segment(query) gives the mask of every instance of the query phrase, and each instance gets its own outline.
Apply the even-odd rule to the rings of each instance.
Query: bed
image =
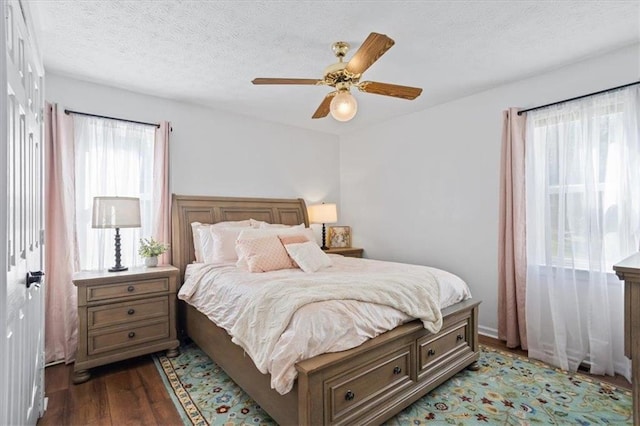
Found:
[[[230,335],[189,304],[179,302],[179,326],[181,334],[190,338],[203,350],[280,425],[361,424],[380,423],[396,414],[457,373],[475,362],[479,355],[477,324],[479,300],[469,299],[442,310],[443,324],[438,333],[429,333],[418,320],[405,323],[370,340],[355,348],[340,352],[323,354],[298,362],[295,366],[298,376],[291,391],[283,395],[271,388],[269,375],[261,373],[241,347],[231,342]],[[187,266],[195,260],[191,222],[209,223],[251,219],[289,225],[308,224],[307,210],[303,199],[270,199],[192,196],[174,194],[172,198],[172,264],[179,268],[183,279]]]

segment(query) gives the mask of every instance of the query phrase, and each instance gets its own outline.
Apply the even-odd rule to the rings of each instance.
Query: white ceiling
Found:
[[[409,113],[635,43],[640,40],[640,1],[258,1],[186,1],[168,0],[146,1],[74,1],[30,0],[47,71],[148,94],[203,105],[298,127],[339,134],[393,117]],[[336,61],[329,46],[337,40],[350,42],[353,53],[371,31],[387,34],[397,43],[364,74],[363,79],[420,87],[424,89],[422,95],[413,101],[357,92],[359,113],[350,123],[339,123],[331,118],[312,120],[311,116],[330,88],[319,86],[253,86],[250,81],[256,77],[322,78],[323,68]]]

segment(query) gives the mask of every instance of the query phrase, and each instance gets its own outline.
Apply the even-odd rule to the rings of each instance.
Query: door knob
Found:
[[[33,283],[36,287],[40,287],[41,282],[41,278],[45,275],[42,271],[33,271],[31,272],[27,272],[26,277],[26,288],[30,288]]]

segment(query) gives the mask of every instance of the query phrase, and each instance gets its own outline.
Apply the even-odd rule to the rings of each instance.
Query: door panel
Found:
[[[0,127],[4,152],[0,156],[8,172],[8,176],[0,178],[2,206],[7,208],[0,216],[5,225],[2,233],[6,235],[6,246],[0,250],[6,281],[0,291],[0,373],[0,424],[35,424],[44,409],[44,286],[26,285],[26,272],[43,270],[43,243],[40,239],[43,227],[43,171],[42,74],[42,62],[27,28],[28,10],[24,9],[25,3],[17,0],[2,0],[2,10],[5,17],[0,24],[2,45],[6,46],[5,50],[6,64],[0,73],[2,86],[7,88],[1,93],[0,112],[6,125]]]

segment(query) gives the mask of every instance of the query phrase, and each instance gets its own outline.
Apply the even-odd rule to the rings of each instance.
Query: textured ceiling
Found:
[[[415,111],[625,46],[640,41],[640,1],[232,1],[96,1],[30,0],[47,71],[148,94],[198,104],[295,126],[337,134]],[[335,61],[329,45],[338,40],[350,42],[353,53],[371,31],[387,34],[397,43],[364,74],[363,79],[421,87],[425,90],[414,102],[355,91],[359,104],[359,113],[350,123],[339,123],[330,118],[312,120],[311,116],[330,88],[313,86],[253,86],[250,81],[256,77],[321,78],[324,68]]]

